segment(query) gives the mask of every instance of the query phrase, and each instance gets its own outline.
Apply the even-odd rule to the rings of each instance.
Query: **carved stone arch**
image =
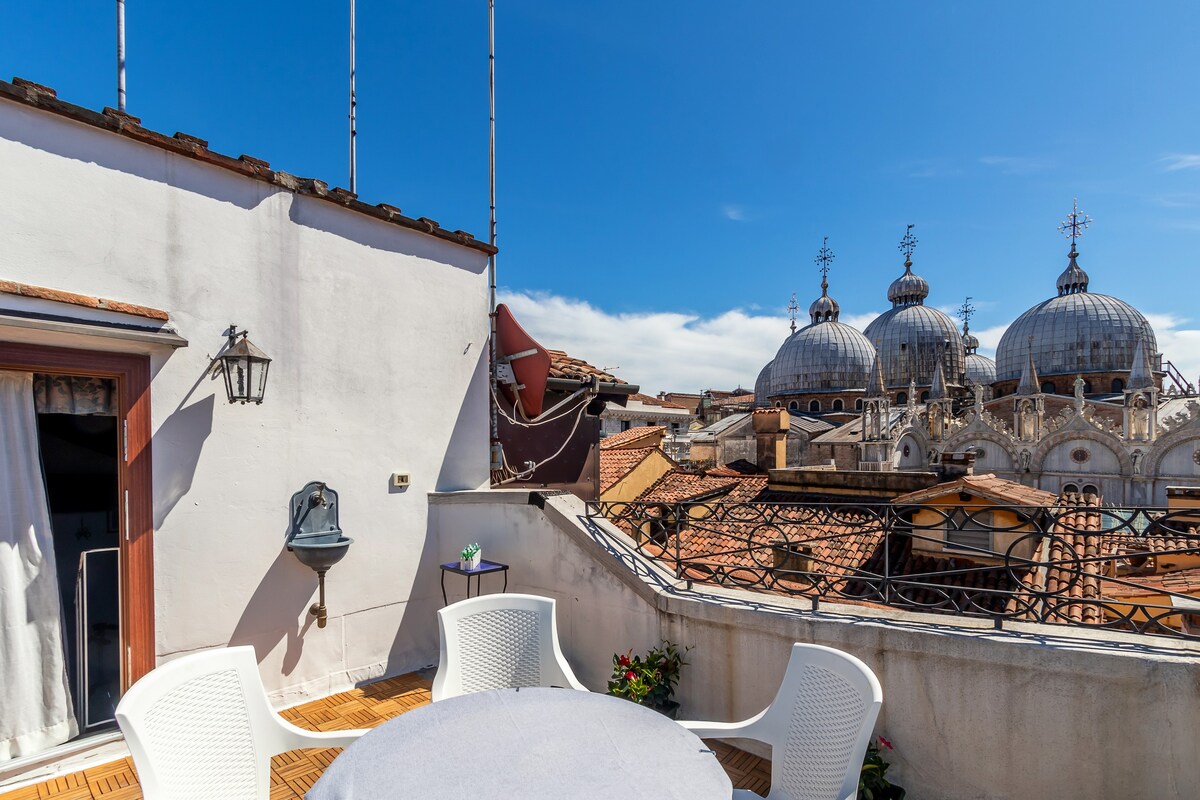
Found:
[[[1114,435],[1095,430],[1073,429],[1058,431],[1042,439],[1033,451],[1031,462],[1031,471],[1042,473],[1045,456],[1061,443],[1083,439],[1103,446],[1114,454],[1117,458],[1122,475],[1133,475],[1133,461],[1122,445],[1121,440]]]
[[[897,437],[892,459],[893,465],[898,466],[907,459],[912,459],[918,456],[922,464],[928,464],[926,456],[932,445],[928,437],[921,428],[907,426]],[[910,455],[905,457],[903,450],[907,444],[910,448]]]
[[[1158,438],[1148,450],[1143,470],[1144,475],[1157,476],[1160,461],[1165,455],[1177,446],[1193,439],[1200,445],[1200,427],[1189,425],[1181,429],[1176,430]]]
[[[1019,451],[1012,441],[997,433],[986,431],[971,431],[956,436],[944,443],[943,452],[963,452],[965,448],[978,442],[986,442],[997,446],[1007,453],[1015,469],[1018,462]]]

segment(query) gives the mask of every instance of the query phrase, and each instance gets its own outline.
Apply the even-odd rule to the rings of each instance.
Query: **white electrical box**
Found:
[[[398,472],[392,474],[392,479],[391,483],[394,488],[405,488],[409,486],[411,482],[411,474],[407,472]]]

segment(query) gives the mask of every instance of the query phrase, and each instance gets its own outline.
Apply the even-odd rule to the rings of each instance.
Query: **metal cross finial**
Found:
[[[976,309],[971,303],[971,296],[966,296],[964,303],[958,308],[958,315],[963,322],[964,330],[964,335],[969,329],[969,321]]]
[[[826,286],[827,276],[830,268],[829,265],[835,258],[833,251],[827,246],[828,240],[827,236],[823,238],[823,245],[814,261],[821,265],[819,269],[823,277],[822,286]]]
[[[791,333],[795,333],[796,329],[796,321],[799,308],[796,295],[793,291],[787,310],[789,313]]]
[[[918,241],[912,234],[913,224],[908,224],[906,232],[899,245],[899,249],[905,256],[907,266],[911,265],[911,255]]]
[[[1073,201],[1073,209],[1066,219],[1058,226],[1058,230],[1067,238],[1071,239],[1073,251],[1075,248],[1075,241],[1089,225],[1093,221],[1088,215],[1078,212],[1077,197]]]

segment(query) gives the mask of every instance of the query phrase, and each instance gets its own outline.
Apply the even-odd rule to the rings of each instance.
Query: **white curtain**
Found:
[[[32,373],[0,371],[0,761],[39,752],[76,736],[78,726],[73,713],[64,655],[62,614],[48,504],[39,454]]]

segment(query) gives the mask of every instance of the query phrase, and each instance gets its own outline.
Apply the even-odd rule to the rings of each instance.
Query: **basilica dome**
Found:
[[[754,384],[754,392],[755,398],[753,408],[766,408],[770,406],[768,399],[770,391],[770,385],[771,371],[774,363],[773,359],[765,365],[760,372]]]
[[[793,333],[783,344],[771,364],[769,396],[776,396],[865,389],[876,352],[870,342],[859,330],[838,321],[840,310],[835,300],[828,296],[828,284],[823,279],[821,296],[810,307],[811,324]]]
[[[969,333],[969,328],[965,328],[962,339],[965,355],[965,385],[970,386],[979,385],[987,387],[996,381],[996,365],[993,360],[977,353],[979,342],[978,338]]]
[[[887,294],[894,307],[878,317],[863,331],[880,357],[885,384],[889,387],[907,387],[911,381],[920,386],[932,385],[935,364],[940,359],[947,383],[958,384],[963,375],[965,356],[962,339],[955,322],[945,312],[923,305],[930,289],[927,280],[912,273],[912,261],[906,258],[904,274],[891,284]]]
[[[1088,276],[1077,264],[1077,252],[1072,248],[1069,264],[1057,281],[1058,295],[1034,306],[1016,319],[1003,335],[997,348],[996,381],[1002,381],[1019,378],[1030,351],[1040,376],[1120,372],[1129,371],[1139,339],[1145,336],[1148,352],[1158,352],[1154,333],[1144,316],[1130,305],[1114,297],[1088,292]]]

